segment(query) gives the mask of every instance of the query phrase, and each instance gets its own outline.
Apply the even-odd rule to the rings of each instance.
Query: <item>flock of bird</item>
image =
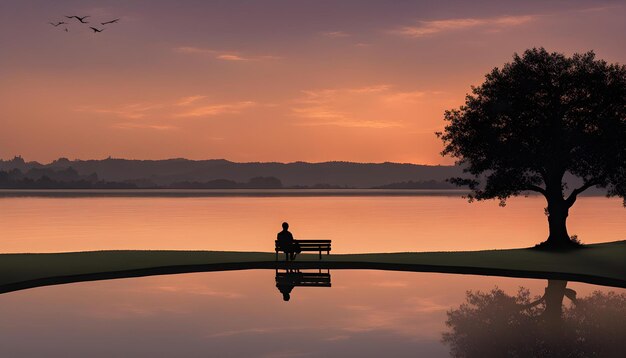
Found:
[[[73,15],[71,16],[64,16],[68,19],[75,19],[81,23],[82,24],[89,24],[89,22],[85,20],[90,17],[92,16],[81,16]],[[120,17],[109,21],[101,22],[101,26],[104,26],[110,24],[116,23],[120,21]],[[64,21],[59,21],[57,22],[50,22],[49,24],[55,27],[57,27],[61,25],[68,25],[68,23]],[[99,33],[105,30],[105,28],[99,28],[101,29],[92,26],[88,27],[95,33]],[[64,27],[64,32],[69,32],[68,28]]]

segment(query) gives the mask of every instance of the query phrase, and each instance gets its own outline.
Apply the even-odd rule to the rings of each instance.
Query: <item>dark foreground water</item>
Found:
[[[514,356],[622,357],[621,347],[626,338],[626,290],[571,282],[423,273],[348,270],[287,272],[267,270],[250,270],[172,275],[71,284],[37,288],[0,295],[0,349],[2,357],[347,357],[447,357],[452,354],[462,357]]]

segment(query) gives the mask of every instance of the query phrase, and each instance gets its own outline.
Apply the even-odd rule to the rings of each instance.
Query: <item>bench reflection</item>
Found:
[[[305,271],[298,269],[276,269],[275,276],[276,287],[283,296],[284,301],[290,301],[290,294],[294,287],[331,287],[331,281],[330,270],[326,269],[324,273],[322,269],[311,271]]]

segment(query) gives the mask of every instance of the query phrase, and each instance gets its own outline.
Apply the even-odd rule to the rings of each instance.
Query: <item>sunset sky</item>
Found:
[[[109,157],[141,159],[185,158],[196,159],[224,158],[235,161],[311,161],[406,162],[422,164],[450,164],[452,160],[440,157],[441,143],[433,133],[443,128],[443,110],[460,106],[471,85],[479,85],[486,72],[511,60],[513,54],[535,46],[569,54],[591,50],[609,62],[626,63],[626,1],[325,1],[268,0],[178,1],[146,0],[95,1],[1,0],[0,11],[0,158],[9,159],[18,154],[29,160],[47,162],[59,157],[94,159]],[[117,18],[120,23],[107,25],[105,31],[95,34],[88,27]],[[63,15],[90,15],[85,25]],[[48,23],[57,21],[68,21],[67,32]]]

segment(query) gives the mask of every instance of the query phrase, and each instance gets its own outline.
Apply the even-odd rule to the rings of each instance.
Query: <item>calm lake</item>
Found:
[[[289,289],[291,299],[286,303],[278,285],[286,273],[272,270],[196,273],[98,281],[35,288],[0,295],[0,342],[3,357],[319,357],[444,357],[455,356],[486,357],[502,343],[524,356],[557,356],[545,348],[556,349],[564,356],[621,357],[619,348],[626,339],[626,290],[572,282],[425,273],[360,270],[323,270],[331,287],[295,285]],[[413,194],[407,195],[283,196],[247,195],[169,195],[94,197],[90,196],[0,197],[0,252],[51,252],[114,249],[157,249],[271,251],[282,221],[288,221],[296,238],[332,238],[334,253],[489,249],[531,246],[547,238],[547,225],[543,210],[545,203],[540,197],[517,198],[501,209],[496,202],[471,203],[455,195]],[[569,231],[585,243],[626,240],[626,212],[620,200],[582,196],[570,212]],[[466,291],[482,291],[467,305]],[[301,284],[303,274],[316,274],[313,269],[295,274]],[[563,311],[562,319],[550,314]],[[528,289],[515,299],[521,287]]]
[[[547,220],[544,214],[545,200],[536,196],[510,200],[504,209],[494,201],[469,203],[457,193],[405,192],[405,196],[369,195],[357,191],[346,196],[328,195],[315,197],[307,190],[293,192],[287,196],[277,196],[275,191],[263,196],[263,192],[250,196],[224,196],[223,192],[209,192],[209,196],[193,196],[195,192],[175,191],[176,195],[166,192],[161,196],[141,196],[91,197],[66,195],[51,197],[8,197],[0,192],[0,225],[1,231],[0,252],[49,252],[118,249],[155,249],[272,251],[274,240],[282,222],[288,221],[294,237],[302,239],[333,239],[333,253],[470,250],[504,248],[528,247],[547,239]],[[581,197],[571,209],[568,225],[570,235],[576,235],[584,243],[608,242],[626,239],[626,213],[621,200],[601,197]],[[180,196],[182,192],[192,196]],[[207,195],[206,191],[195,194]]]

